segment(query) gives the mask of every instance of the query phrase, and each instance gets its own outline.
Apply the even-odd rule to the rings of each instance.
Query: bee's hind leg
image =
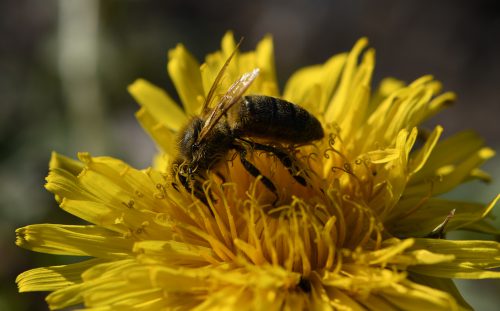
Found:
[[[272,153],[277,157],[290,174],[297,182],[303,186],[307,186],[307,183],[304,177],[295,173],[301,169],[297,166],[295,162],[290,155],[290,154],[280,149],[275,147],[254,142],[245,139],[241,139],[243,140],[251,145],[254,149],[267,152]],[[307,176],[306,172],[303,173]]]
[[[246,159],[247,153],[247,149],[246,151],[244,147],[239,147],[235,149],[239,152],[241,162],[244,167],[250,174],[256,178],[261,175],[261,177],[260,181],[276,196],[275,202],[274,200],[273,205],[277,202],[279,198],[276,187],[270,179],[262,174],[261,173],[258,168],[254,166],[251,162]]]

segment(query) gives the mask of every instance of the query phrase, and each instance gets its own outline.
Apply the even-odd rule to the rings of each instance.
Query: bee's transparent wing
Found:
[[[239,101],[242,96],[256,78],[260,71],[258,67],[250,72],[243,74],[236,82],[232,84],[228,90],[223,96],[220,101],[214,109],[206,120],[202,129],[201,130],[197,141],[199,142],[203,140],[205,136],[209,133],[222,116],[225,115],[230,108]]]
[[[203,113],[207,108],[208,108],[215,92],[215,91],[219,85],[222,78],[224,74],[232,59],[236,53],[243,40],[243,38],[242,37],[231,54],[225,62],[219,71],[208,93],[202,108]]]

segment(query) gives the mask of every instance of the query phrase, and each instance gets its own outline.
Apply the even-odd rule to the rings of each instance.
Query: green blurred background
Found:
[[[446,135],[465,129],[475,128],[490,145],[500,150],[499,116],[500,112],[500,11],[495,1],[401,1],[393,0],[371,1],[331,1],[323,0],[301,1],[212,1],[176,0],[172,1],[94,0],[2,0],[0,4],[0,209],[0,310],[47,310],[41,293],[17,294],[14,279],[20,272],[34,267],[64,263],[70,259],[30,252],[14,247],[15,228],[33,223],[77,223],[77,219],[62,212],[53,199],[43,188],[50,152],[54,150],[73,157],[79,151],[88,151],[95,155],[108,155],[120,158],[139,168],[148,167],[156,148],[133,118],[137,106],[126,91],[126,86],[140,76],[163,87],[176,97],[166,71],[166,52],[182,41],[200,61],[205,54],[218,49],[220,39],[227,29],[233,30],[237,38],[244,36],[243,50],[252,49],[265,34],[271,33],[274,37],[278,78],[282,86],[291,73],[302,66],[322,62],[335,53],[349,50],[359,37],[367,35],[378,53],[374,83],[386,76],[393,76],[409,82],[425,74],[431,73],[444,83],[445,90],[457,91],[459,98],[457,104],[435,118],[429,126],[438,123],[444,126]],[[478,310],[497,310],[500,303],[500,282],[496,280],[460,281],[459,285],[468,301]],[[449,196],[466,200],[487,202],[500,191],[499,181],[487,185],[474,183],[462,187]],[[492,175],[500,177],[500,163],[498,157],[484,166]],[[458,234],[451,238],[468,237]]]

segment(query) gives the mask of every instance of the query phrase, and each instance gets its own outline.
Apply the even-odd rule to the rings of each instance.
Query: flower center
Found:
[[[358,158],[351,160],[337,146],[338,142],[332,133],[329,138],[316,144],[301,147],[291,152],[298,169],[294,171],[286,167],[271,153],[255,151],[248,154],[247,159],[259,170],[260,174],[267,177],[276,187],[275,193],[261,181],[262,177],[253,177],[242,163],[239,155],[229,154],[227,160],[212,169],[210,189],[215,193],[216,200],[211,203],[217,222],[227,228],[234,227],[230,238],[220,240],[235,254],[239,254],[252,263],[258,265],[266,263],[285,267],[289,271],[297,272],[307,278],[312,271],[331,270],[336,266],[352,259],[352,254],[358,249],[378,249],[381,243],[383,227],[371,205],[378,198],[377,191],[383,191],[384,185],[376,185],[377,167],[364,158]],[[307,185],[302,185],[294,177],[294,173],[303,176]]]

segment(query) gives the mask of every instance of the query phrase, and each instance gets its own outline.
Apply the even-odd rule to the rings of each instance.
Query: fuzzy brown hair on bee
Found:
[[[259,74],[259,68],[244,74],[230,86],[228,90],[220,99],[214,108],[209,108],[210,102],[227,66],[237,49],[235,49],[218,74],[205,101],[201,114],[192,118],[188,124],[180,131],[178,138],[178,155],[174,162],[174,173],[185,189],[193,194],[208,206],[207,199],[202,187],[202,181],[206,180],[207,172],[226,157],[227,153],[234,150],[239,156],[241,163],[247,172],[255,177],[261,176],[260,180],[278,199],[277,190],[273,182],[267,177],[262,175],[258,168],[247,159],[249,148],[270,153],[277,157],[299,183],[305,186],[307,184],[303,175],[291,173],[297,171],[293,156],[277,145],[288,144],[304,144],[323,138],[324,134],[322,126],[316,118],[303,108],[297,105],[279,98],[261,95],[242,96]],[[267,143],[258,143],[253,139],[264,139]]]

